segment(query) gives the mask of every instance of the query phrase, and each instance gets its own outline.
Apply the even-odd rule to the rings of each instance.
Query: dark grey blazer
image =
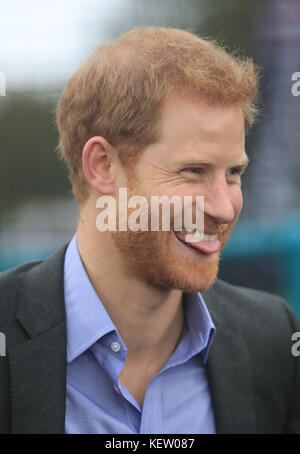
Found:
[[[280,298],[266,293],[230,285],[219,280],[203,295],[217,329],[207,362],[207,370],[215,416],[217,433],[245,434],[266,433],[300,433],[300,357],[294,357],[291,353],[291,336],[294,331],[300,332],[299,320],[289,306]],[[66,392],[66,332],[63,278],[64,258],[67,244],[48,260],[28,263],[0,274],[0,331],[6,335],[7,347],[6,356],[0,357],[0,433],[64,433]]]

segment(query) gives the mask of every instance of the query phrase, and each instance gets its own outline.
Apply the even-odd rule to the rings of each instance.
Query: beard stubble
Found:
[[[178,243],[172,228],[173,223],[171,218],[170,231],[133,231],[129,229],[125,231],[109,231],[113,242],[121,257],[124,265],[129,272],[149,285],[161,289],[178,289],[184,292],[205,292],[214,282],[218,274],[221,251],[224,247],[234,227],[236,220],[232,223],[225,226],[217,224],[214,220],[204,214],[204,223],[206,231],[220,232],[218,236],[221,243],[220,250],[211,257],[204,257],[189,253],[183,250]],[[149,196],[141,191],[141,187],[133,171],[126,171],[129,183],[127,188],[128,192],[128,199],[134,195],[143,195],[148,201],[148,207],[151,206]],[[148,226],[151,226],[151,212],[149,208],[148,215]],[[117,228],[119,223],[118,199],[117,204]],[[136,209],[128,210],[128,217]]]

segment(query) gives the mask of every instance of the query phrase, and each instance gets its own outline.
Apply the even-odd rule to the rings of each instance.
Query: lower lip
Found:
[[[206,257],[210,257],[215,256],[220,249],[221,243],[217,240],[211,241],[211,243],[214,243],[213,248],[209,247],[210,245],[208,241],[203,242],[203,250],[197,248],[191,245],[194,243],[190,244],[186,242],[179,238],[178,237],[175,232],[173,232],[176,240],[181,246],[195,255],[199,258],[199,256]],[[208,246],[208,247],[204,247],[204,243]]]

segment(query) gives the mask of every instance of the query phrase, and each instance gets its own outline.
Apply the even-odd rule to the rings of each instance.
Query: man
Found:
[[[17,433],[192,433],[300,433],[300,362],[291,352],[291,335],[300,330],[299,321],[289,306],[280,297],[227,284],[217,279],[220,254],[237,220],[242,207],[241,176],[248,162],[244,144],[245,133],[254,121],[257,77],[252,61],[238,60],[213,43],[181,30],[150,27],[132,30],[114,41],[98,47],[93,55],[68,82],[58,105],[57,119],[60,136],[60,151],[69,166],[73,190],[81,208],[77,231],[71,242],[46,261],[27,263],[0,276],[1,311],[0,330],[6,334],[7,356],[1,360],[0,431]],[[124,224],[124,217],[132,214],[133,204],[121,210],[120,191],[126,187],[129,197],[140,196],[149,202],[156,196],[191,198],[193,221],[199,208],[197,196],[204,197],[204,237],[196,238],[201,232],[200,223],[191,223],[178,230],[175,226],[175,207],[171,208],[170,229],[164,230],[160,221],[159,230],[120,228],[105,230],[97,222],[101,197],[111,197],[115,202],[117,220]],[[140,211],[139,221],[150,218],[150,210]]]

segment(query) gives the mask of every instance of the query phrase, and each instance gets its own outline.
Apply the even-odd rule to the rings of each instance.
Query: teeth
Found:
[[[196,229],[192,227],[193,228],[189,228],[183,229],[183,232],[190,233],[195,233]]]
[[[217,234],[212,235],[208,235],[204,234],[203,241],[205,241],[216,240],[217,238]]]
[[[185,228],[180,232],[183,234],[194,234],[198,231],[197,230],[193,228],[189,229],[190,228],[185,229]]]
[[[217,239],[218,235],[216,234],[211,235],[207,234],[201,234],[200,232],[199,232],[195,229],[183,229],[181,233],[185,235],[197,236],[200,233],[200,235],[202,235],[202,237],[201,241],[212,241]]]

